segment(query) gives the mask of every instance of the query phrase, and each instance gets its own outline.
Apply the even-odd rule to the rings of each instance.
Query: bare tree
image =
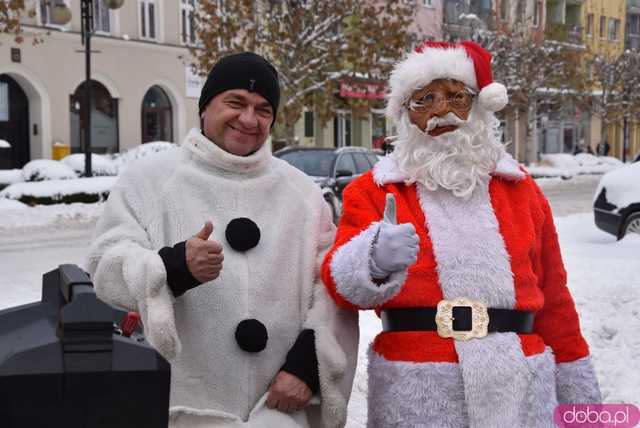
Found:
[[[411,9],[401,0],[381,2],[350,0],[331,2],[323,0],[266,0],[259,2],[244,0],[202,0],[197,33],[202,44],[192,49],[196,67],[204,75],[220,57],[232,52],[257,51],[267,56],[277,69],[281,78],[282,100],[278,118],[284,125],[287,144],[294,144],[294,126],[306,106],[314,108],[321,123],[325,123],[335,114],[337,100],[336,95],[341,81],[346,78],[381,79],[385,77],[392,65],[408,47],[410,38],[408,31],[411,15]],[[363,112],[377,101],[369,99],[346,99],[347,107]]]

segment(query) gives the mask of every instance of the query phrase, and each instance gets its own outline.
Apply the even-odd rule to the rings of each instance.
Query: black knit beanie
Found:
[[[202,89],[199,101],[199,115],[201,116],[210,101],[217,95],[225,91],[233,89],[242,89],[259,94],[267,100],[272,107],[274,115],[274,124],[279,103],[280,91],[277,70],[262,56],[249,52],[227,55],[220,59],[211,70]]]

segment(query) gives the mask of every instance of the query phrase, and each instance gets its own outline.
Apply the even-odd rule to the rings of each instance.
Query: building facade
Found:
[[[95,34],[92,39],[91,75],[93,96],[92,115],[92,147],[96,153],[115,153],[149,141],[180,141],[192,126],[198,126],[197,107],[201,80],[190,71],[188,45],[195,43],[194,0],[125,0],[121,9],[109,10],[103,0],[95,0],[94,19]],[[0,47],[0,113],[0,139],[8,141],[12,149],[0,152],[4,159],[0,168],[19,168],[31,159],[50,158],[54,143],[69,144],[73,152],[82,151],[82,124],[80,111],[84,104],[85,78],[85,58],[81,38],[80,0],[35,1],[27,1],[27,8],[34,8],[35,16],[23,19],[24,41],[17,45],[10,36],[2,36]],[[52,24],[52,8],[55,3],[65,3],[71,11],[72,19],[66,26]]]
[[[624,52],[626,39],[625,32],[628,9],[628,0],[585,0],[583,9],[582,20],[585,29],[583,39],[589,56],[599,55],[609,58],[617,58]],[[589,119],[588,139],[590,148],[594,151],[623,159],[634,155],[640,145],[638,138],[638,124],[633,122],[627,123],[622,120],[609,124],[603,133],[603,120],[595,113],[591,113]],[[593,87],[594,95],[598,96],[599,88]]]

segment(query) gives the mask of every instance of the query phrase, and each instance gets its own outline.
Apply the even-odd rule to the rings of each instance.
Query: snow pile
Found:
[[[24,166],[22,170],[22,177],[25,181],[36,182],[34,181],[76,179],[77,176],[73,169],[64,163],[58,161],[46,159],[40,159],[31,161]]]
[[[72,180],[52,180],[37,182],[26,182],[13,184],[0,191],[0,198],[7,198],[19,200],[24,197],[45,198],[50,198],[53,200],[62,200],[64,196],[79,194],[98,195],[108,193],[115,183],[118,177],[91,177],[89,178],[80,178]]]
[[[586,153],[582,153],[574,155],[563,153],[557,153],[553,154],[543,154],[539,164],[532,164],[525,167],[534,178],[553,177],[560,177],[564,179],[568,179],[577,175],[590,174],[602,174],[622,166],[624,164],[619,160],[612,157],[599,157]]]
[[[91,168],[93,176],[112,176],[117,175],[118,169],[114,161],[109,158],[108,157],[96,154],[92,154],[91,161]],[[83,177],[85,169],[85,154],[72,154],[63,158],[61,162],[72,168],[79,177]]]
[[[606,200],[620,208],[626,207],[633,203],[640,203],[640,162],[636,162],[607,173],[602,178],[599,184],[595,195],[599,195],[602,188],[606,187]]]
[[[8,141],[0,139],[0,148],[2,148],[6,149],[11,148],[11,144]]]
[[[11,184],[24,181],[22,174],[22,169],[9,169],[7,170],[0,170],[0,187],[3,187],[5,185]]]
[[[14,200],[6,198],[0,198],[0,211],[10,210],[23,209],[28,208],[28,205],[24,204],[21,202]]]
[[[113,155],[113,163],[117,169],[118,173],[122,173],[129,163],[136,160],[162,151],[172,149],[178,147],[175,143],[158,141],[156,142],[152,142],[146,143],[122,153],[120,153]]]

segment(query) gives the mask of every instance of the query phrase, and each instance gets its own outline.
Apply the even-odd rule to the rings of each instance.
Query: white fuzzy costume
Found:
[[[147,339],[172,363],[170,411],[172,426],[266,426],[277,420],[277,426],[343,426],[346,420],[346,407],[354,374],[358,340],[357,317],[335,307],[319,280],[319,267],[324,254],[333,241],[335,232],[330,211],[318,188],[308,177],[283,161],[273,157],[265,144],[251,156],[241,157],[225,152],[194,129],[179,147],[142,160],[127,169],[113,189],[97,227],[87,266],[100,298],[112,304],[141,313]],[[302,329],[314,329],[320,381],[320,406],[312,405],[292,417],[264,407],[264,395]],[[175,299],[167,284],[165,268],[157,250],[188,239],[201,229],[206,220],[213,221],[214,231],[210,238],[222,243],[225,258],[219,278],[199,286]],[[260,227],[260,244],[245,252],[236,252],[225,240],[225,227],[233,218],[248,217]],[[239,321],[255,318],[266,326],[269,338],[265,349],[257,354],[241,351],[233,335]]]

